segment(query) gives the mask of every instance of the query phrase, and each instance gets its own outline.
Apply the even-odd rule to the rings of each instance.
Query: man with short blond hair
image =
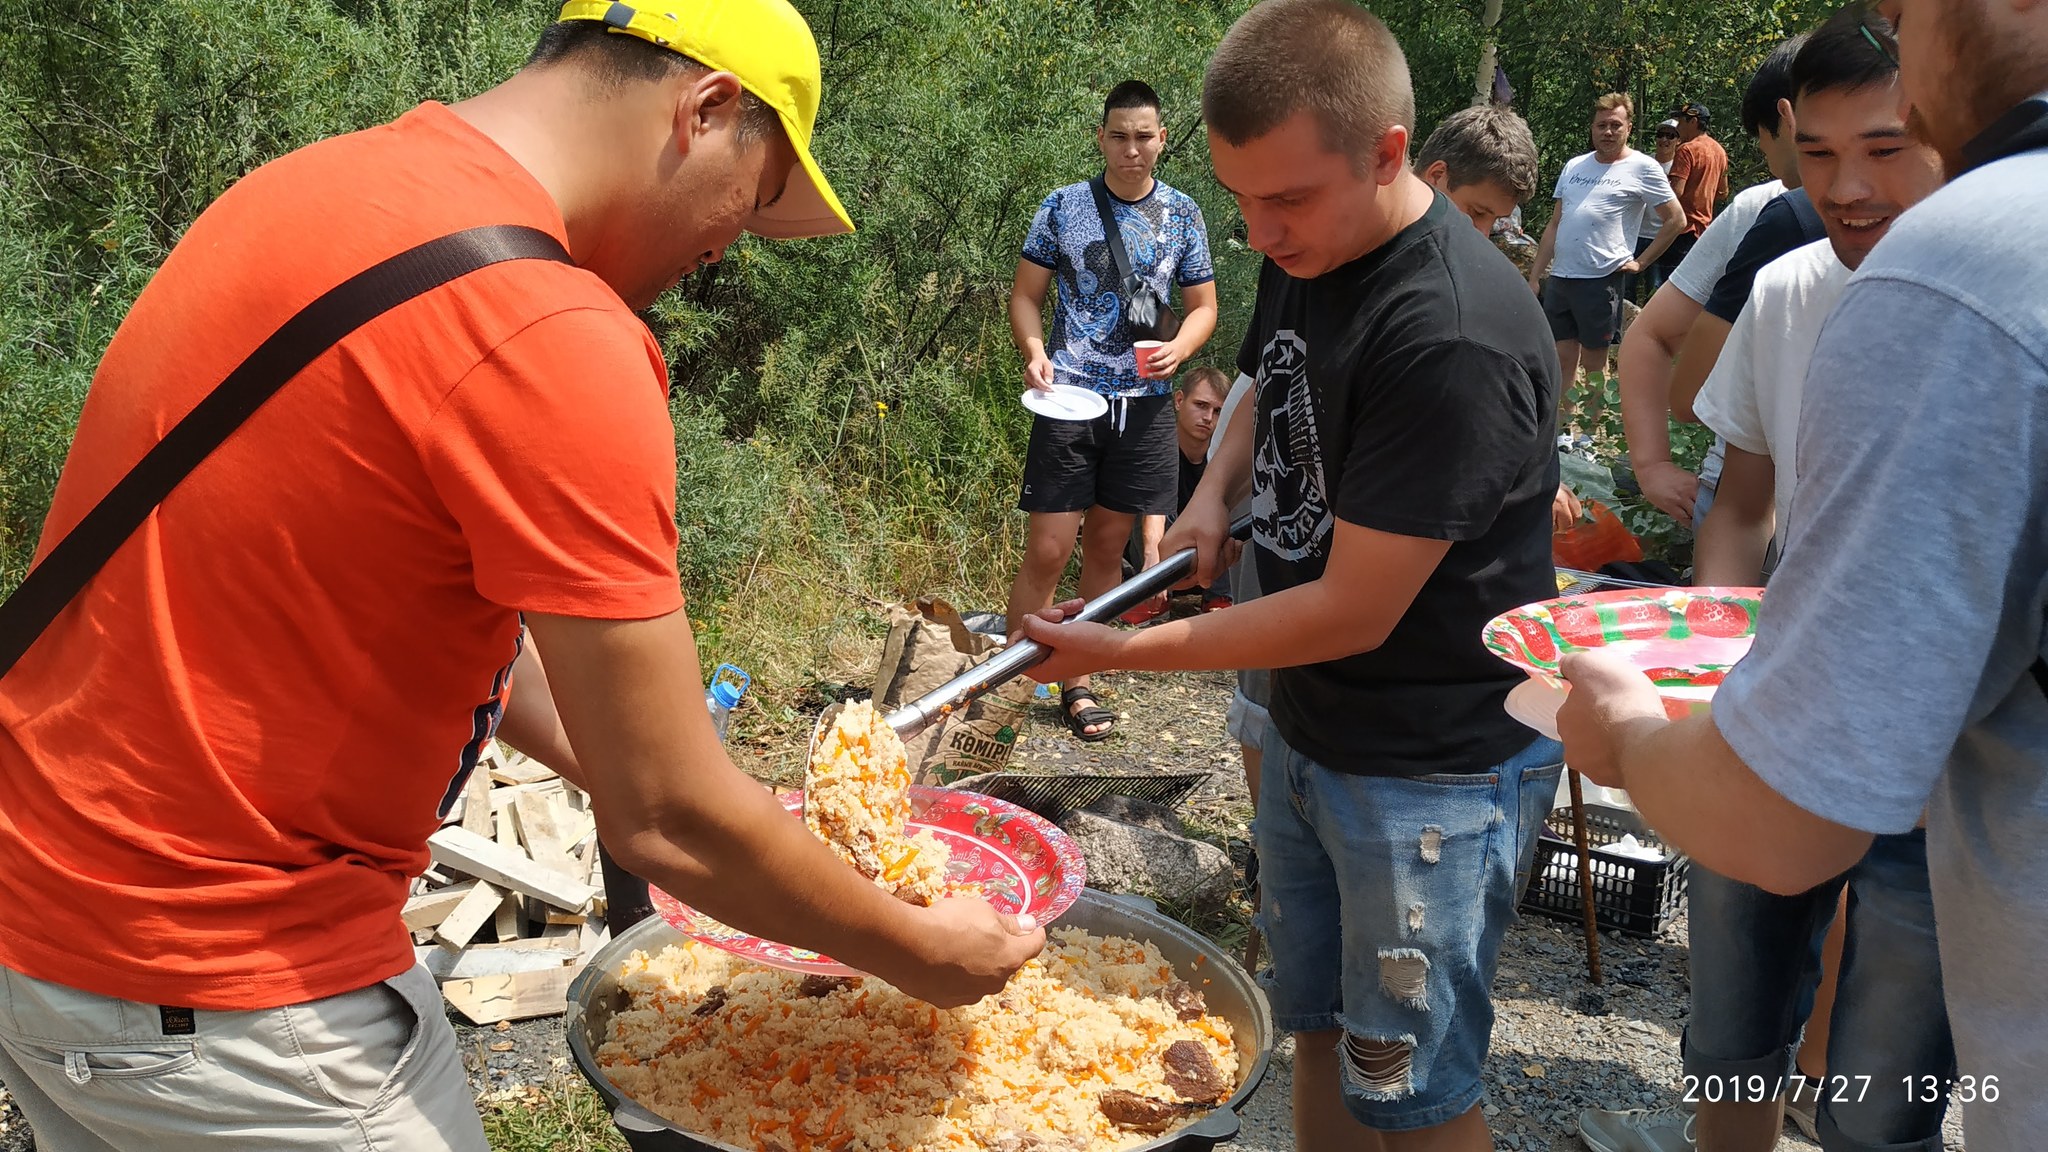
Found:
[[[1195,494],[1160,549],[1198,548],[1198,582],[1212,579],[1225,553],[1230,509],[1249,495],[1261,597],[1223,611],[1126,632],[1062,620],[1067,605],[1025,625],[1054,655],[1032,674],[1053,680],[1091,669],[1274,669],[1257,830],[1263,924],[1273,949],[1271,1001],[1278,1026],[1295,1035],[1294,1126],[1299,1149],[1491,1149],[1481,1077],[1493,1016],[1489,990],[1503,934],[1562,768],[1558,747],[1507,718],[1502,701],[1519,679],[1477,642],[1486,620],[1554,592],[1550,513],[1560,474],[1555,445],[1556,360],[1536,301],[1478,228],[1412,172],[1408,159],[1412,95],[1400,46],[1377,17],[1343,0],[1267,0],[1238,20],[1209,64],[1203,105],[1215,175],[1237,200],[1250,246],[1267,255],[1237,370],[1255,381],[1250,419],[1231,420]]]
[[[1627,278],[1654,263],[1685,230],[1685,217],[1658,162],[1628,147],[1634,104],[1626,94],[1612,92],[1597,99],[1591,132],[1595,150],[1569,160],[1558,175],[1551,217],[1542,235],[1528,284],[1541,297],[1555,343],[1569,416],[1571,387],[1581,370],[1588,376],[1591,410],[1599,409],[1599,386],[1605,375],[1609,349],[1619,331],[1621,299]],[[1634,233],[1645,212],[1659,214],[1665,223],[1657,238],[1637,257]]]

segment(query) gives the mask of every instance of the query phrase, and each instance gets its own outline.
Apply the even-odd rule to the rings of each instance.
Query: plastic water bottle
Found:
[[[719,740],[723,743],[727,736],[731,711],[740,701],[750,684],[750,676],[744,670],[730,663],[723,663],[716,668],[706,691],[706,705]]]

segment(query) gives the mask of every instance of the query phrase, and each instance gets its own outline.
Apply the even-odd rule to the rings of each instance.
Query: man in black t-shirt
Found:
[[[1414,101],[1401,48],[1377,17],[1344,0],[1268,0],[1239,19],[1208,66],[1203,106],[1217,178],[1237,199],[1251,246],[1268,255],[1238,369],[1257,381],[1255,420],[1232,420],[1195,496],[1160,546],[1199,548],[1199,581],[1216,573],[1231,507],[1249,490],[1261,597],[1228,610],[1131,632],[1033,618],[1025,630],[1055,652],[1033,675],[1053,679],[1092,669],[1276,668],[1258,811],[1263,926],[1274,949],[1270,999],[1277,1024],[1296,1035],[1295,1143],[1306,1152],[1358,1146],[1376,1138],[1382,1148],[1490,1149],[1480,1075],[1493,1021],[1488,988],[1524,870],[1562,769],[1560,748],[1509,719],[1502,702],[1522,676],[1484,651],[1478,634],[1494,614],[1556,594],[1550,552],[1558,362],[1543,314],[1520,277],[1458,210],[1411,173],[1406,162]]]

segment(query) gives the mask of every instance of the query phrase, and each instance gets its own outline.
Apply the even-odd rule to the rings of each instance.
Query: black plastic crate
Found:
[[[1640,937],[1653,936],[1682,906],[1691,861],[1677,854],[1662,861],[1645,861],[1606,850],[1630,833],[1644,845],[1670,851],[1647,827],[1636,812],[1602,805],[1585,805],[1596,922],[1600,928]],[[1551,812],[1536,846],[1529,884],[1520,903],[1523,910],[1574,923],[1584,922],[1571,810],[1565,807]]]

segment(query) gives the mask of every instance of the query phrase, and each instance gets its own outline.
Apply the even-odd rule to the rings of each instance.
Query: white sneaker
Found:
[[[1817,1127],[1817,1113],[1818,1097],[1817,1092],[1795,1091],[1795,1095],[1786,1099],[1784,1106],[1785,1119],[1791,1123],[1810,1141],[1818,1142]]]
[[[1695,1152],[1694,1115],[1674,1106],[1658,1109],[1609,1110],[1589,1109],[1580,1112],[1578,1126],[1582,1140],[1592,1152]]]

